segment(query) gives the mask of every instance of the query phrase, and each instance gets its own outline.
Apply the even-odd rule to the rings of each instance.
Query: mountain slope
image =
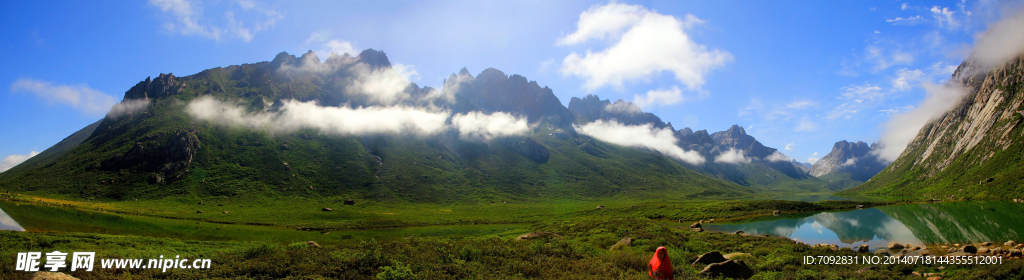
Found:
[[[40,194],[112,200],[157,199],[172,197],[338,197],[392,201],[432,202],[542,200],[546,199],[619,196],[638,197],[741,197],[754,191],[701,173],[659,153],[609,144],[574,132],[574,117],[548,89],[519,75],[508,76],[495,69],[486,69],[474,78],[465,69],[446,81],[443,91],[398,81],[385,53],[368,49],[356,57],[332,54],[324,63],[312,52],[297,57],[281,52],[273,61],[214,68],[181,78],[168,73],[140,82],[125,93],[124,103],[145,104],[129,114],[109,114],[86,139],[57,156],[22,165],[0,175],[0,189]],[[450,113],[442,122],[447,127],[476,127],[487,132],[488,126],[468,121],[455,124],[454,117],[465,116],[523,118],[527,123],[519,134],[473,137],[453,128],[417,133],[412,125],[427,121],[415,118],[394,132],[368,127],[331,123],[333,115],[376,110],[408,111],[423,115]],[[347,117],[340,120],[389,124],[372,118]],[[214,113],[214,119],[196,117]],[[305,108],[317,112],[304,112],[294,108]]]
[[[849,191],[849,193],[881,195],[921,195],[960,198],[980,198],[997,199],[1018,198],[1024,195],[1024,185],[1018,184],[1024,177],[1024,165],[1020,164],[1024,150],[1024,130],[1020,127],[1024,119],[1024,91],[1024,56],[1019,56],[993,69],[979,69],[972,61],[966,61],[958,67],[947,86],[966,88],[966,93],[951,109],[922,127],[915,138],[895,161],[866,183]]]

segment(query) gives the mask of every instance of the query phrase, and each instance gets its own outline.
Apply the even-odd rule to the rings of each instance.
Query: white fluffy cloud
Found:
[[[27,155],[10,155],[4,158],[0,163],[0,172],[3,172],[21,163],[40,153],[36,151],[32,151]]]
[[[251,41],[254,35],[275,25],[277,21],[283,18],[283,14],[259,4],[251,0],[238,0],[233,2],[241,9],[236,11],[234,4],[224,8],[223,19],[216,24],[214,18],[204,18],[204,8],[203,2],[187,0],[150,0],[149,4],[170,15],[174,20],[163,23],[163,28],[170,32],[178,33],[187,36],[196,36],[219,41],[228,35],[246,42]],[[238,17],[257,18],[250,23],[244,22]]]
[[[820,158],[819,156],[818,158],[819,153],[815,152],[807,160],[807,162],[811,164],[815,164]]]
[[[677,104],[684,101],[683,95],[681,91],[678,87],[673,87],[670,89],[649,90],[644,96],[636,95],[635,94],[633,103],[642,108],[649,108],[652,106],[661,106]]]
[[[901,69],[897,70],[897,78],[892,80],[892,85],[894,89],[902,91],[907,90],[911,88],[911,83],[915,83],[921,81],[924,75],[924,72],[918,69],[910,70],[906,68]]]
[[[772,154],[765,158],[765,160],[775,162],[783,161],[785,162],[789,162],[793,159],[777,151],[776,151],[772,153]]]
[[[788,151],[793,151],[794,149],[794,143],[793,144],[792,142],[788,144],[783,148]]]
[[[518,118],[508,113],[502,112],[496,112],[492,114],[486,114],[474,111],[464,114],[458,114],[452,117],[451,124],[459,131],[460,137],[467,139],[480,139],[489,140],[497,137],[517,135],[525,134],[529,129],[526,118]]]
[[[981,71],[986,71],[1005,62],[1006,61],[1024,53],[1024,15],[1024,11],[1013,16],[1001,20],[992,25],[984,32],[980,33],[975,36],[975,45],[969,57],[980,63]]]
[[[351,56],[355,56],[359,54],[359,51],[349,42],[335,39],[335,40],[326,41],[323,45],[326,49],[328,53],[332,52],[340,55],[348,53]]]
[[[691,15],[686,15],[683,19],[657,13],[638,5],[630,5],[615,3],[592,7],[582,13],[575,32],[558,40],[557,45],[574,45],[594,39],[606,39],[614,42],[611,46],[598,52],[587,51],[584,55],[573,52],[563,59],[561,73],[580,77],[586,80],[584,87],[590,91],[608,85],[621,87],[624,81],[646,79],[665,71],[673,72],[676,78],[690,89],[699,90],[704,83],[704,74],[723,65],[732,59],[732,55],[726,51],[712,50],[693,41],[685,31],[695,25],[704,22]]]
[[[894,162],[908,145],[917,135],[921,127],[931,120],[941,115],[950,109],[964,94],[964,89],[956,86],[944,86],[927,83],[923,84],[927,95],[920,105],[906,113],[895,114],[887,123],[883,125],[884,131],[877,148],[871,152],[887,162]]]
[[[752,160],[744,156],[744,151],[731,148],[726,151],[715,157],[714,162],[721,163],[729,163],[733,164],[746,163],[750,163]]]
[[[51,104],[56,103],[66,105],[84,112],[91,115],[101,115],[111,109],[117,103],[115,98],[109,95],[105,94],[86,85],[54,85],[49,82],[23,78],[15,81],[11,87],[11,92],[29,92]]]
[[[694,151],[687,151],[676,145],[679,139],[676,139],[672,130],[667,128],[659,129],[654,128],[652,124],[638,125],[623,125],[614,120],[609,122],[603,120],[600,120],[583,125],[575,127],[578,132],[588,135],[602,141],[624,146],[646,148],[694,165],[703,163],[705,160],[700,154]]]

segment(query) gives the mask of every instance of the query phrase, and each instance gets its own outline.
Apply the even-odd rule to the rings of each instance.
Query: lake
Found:
[[[730,232],[741,231],[751,234],[783,236],[809,244],[827,243],[847,247],[855,247],[865,243],[874,248],[881,248],[890,242],[934,244],[939,243],[991,242],[1000,243],[1010,240],[1020,241],[1024,239],[1024,219],[1020,218],[1024,210],[1024,204],[1001,201],[965,201],[961,202],[931,203],[886,206],[848,211],[805,213],[765,217],[750,220],[725,223],[705,224],[703,229],[713,231]]]

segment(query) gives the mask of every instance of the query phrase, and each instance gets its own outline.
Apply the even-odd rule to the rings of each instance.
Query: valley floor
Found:
[[[211,269],[176,269],[165,272],[153,269],[96,269],[92,272],[60,270],[82,279],[200,279],[219,278],[262,279],[647,279],[647,263],[657,246],[667,246],[678,279],[699,279],[704,265],[690,265],[701,255],[712,251],[751,254],[739,257],[754,271],[753,279],[895,279],[919,277],[911,273],[944,273],[945,279],[1021,279],[1024,275],[1024,261],[1012,258],[999,265],[949,265],[941,272],[936,265],[815,265],[802,264],[804,256],[872,256],[845,248],[833,251],[827,248],[813,247],[782,237],[747,236],[714,232],[694,232],[689,229],[690,222],[714,218],[718,221],[769,215],[775,210],[790,213],[810,211],[852,209],[858,205],[872,206],[896,202],[829,201],[816,203],[785,201],[695,201],[551,201],[544,203],[489,202],[482,205],[391,205],[358,202],[356,206],[339,204],[333,211],[321,211],[323,201],[267,201],[250,210],[240,207],[217,212],[195,209],[229,207],[230,202],[205,201],[193,205],[171,200],[153,203],[148,210],[135,203],[94,203],[14,195],[2,197],[5,202],[36,207],[8,213],[17,220],[37,215],[56,220],[90,219],[107,221],[110,234],[62,232],[0,232],[0,257],[0,279],[24,279],[28,273],[13,271],[18,252],[97,252],[97,259],[116,258],[147,259],[180,254],[181,258],[210,258]],[[390,231],[424,226],[442,221],[454,227],[486,224],[503,229],[429,237],[413,233],[408,236],[346,242],[328,238],[361,227],[361,231]],[[203,230],[210,224],[228,227],[280,228],[312,235],[261,239],[261,235],[189,235],[185,227]],[[171,231],[166,235],[135,233],[110,225],[126,222],[125,218],[136,223],[131,227]],[[535,239],[519,240],[515,237],[528,232],[555,233]],[[609,250],[624,237],[634,238],[631,245]],[[344,217],[357,221],[353,223],[338,222]],[[307,232],[302,226],[322,227]],[[211,215],[228,213],[215,221]],[[181,215],[175,219],[157,217]]]

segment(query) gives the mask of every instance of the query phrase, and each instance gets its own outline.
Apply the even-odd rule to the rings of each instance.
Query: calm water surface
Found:
[[[1024,211],[1024,204],[998,201],[989,202],[958,202],[898,205],[839,212],[825,212],[784,215],[734,223],[720,223],[703,225],[706,230],[729,232],[742,231],[752,234],[769,234],[775,236],[786,236],[795,240],[810,244],[825,243],[836,244],[842,247],[853,247],[867,244],[874,249],[892,242],[910,243],[981,242],[989,241],[1001,243],[1008,240],[1024,241],[1024,219],[1020,219]]]

